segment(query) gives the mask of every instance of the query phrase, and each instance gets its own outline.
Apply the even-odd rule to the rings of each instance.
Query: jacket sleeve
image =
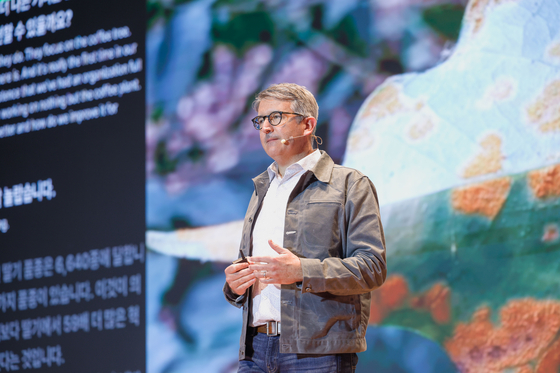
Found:
[[[336,295],[347,295],[360,294],[372,291],[382,285],[385,280],[387,271],[384,234],[380,216],[377,194],[374,186],[368,178],[362,175],[348,189],[344,206],[344,221],[342,234],[343,240],[343,258],[331,257],[322,260],[310,258],[300,258],[303,272],[302,292],[309,292],[313,293],[326,292]]]
[[[225,281],[223,288],[223,292],[225,297],[228,302],[238,308],[242,307],[245,302],[246,302],[249,289],[246,290],[244,294],[240,295],[240,296],[233,292],[228,283],[226,282]],[[238,255],[239,259],[240,255]]]
[[[227,301],[231,304],[238,308],[241,308],[246,301],[248,292],[247,290],[243,295],[239,296],[232,291],[227,282],[224,284],[223,291],[224,295]]]
[[[242,234],[242,240],[240,246],[240,250],[244,250],[244,245],[248,245],[248,237],[250,237],[250,225],[251,221],[249,220],[250,214],[255,205],[257,201],[256,192],[254,192],[249,203],[244,222]],[[249,288],[243,295],[239,296],[232,291],[228,283],[225,282],[223,289],[224,296],[229,303],[239,308],[243,306],[246,301],[249,293]],[[240,255],[237,257],[240,258]]]

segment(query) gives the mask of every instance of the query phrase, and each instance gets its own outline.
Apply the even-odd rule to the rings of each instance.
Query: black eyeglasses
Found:
[[[268,118],[269,123],[273,126],[279,125],[280,124],[282,120],[282,116],[290,114],[300,116],[304,116],[303,114],[278,111],[274,111],[269,114],[270,115],[258,116],[254,117],[251,121],[252,121],[254,126],[256,130],[261,130],[264,122],[265,118]]]

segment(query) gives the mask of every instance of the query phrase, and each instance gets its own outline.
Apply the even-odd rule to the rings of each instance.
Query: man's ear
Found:
[[[304,131],[304,135],[308,135],[312,134],[317,124],[317,120],[313,117],[305,117],[303,121],[305,127]]]

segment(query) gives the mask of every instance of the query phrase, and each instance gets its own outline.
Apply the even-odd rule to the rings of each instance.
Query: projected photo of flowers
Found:
[[[316,97],[320,108],[317,132],[333,161],[365,172],[377,187],[386,234],[389,272],[386,283],[374,293],[367,336],[368,350],[359,356],[358,372],[556,372],[558,368],[560,305],[557,278],[560,248],[560,129],[558,90],[560,71],[560,29],[551,14],[560,14],[560,5],[554,0],[525,1],[310,0],[150,0],[148,4],[146,115],[147,331],[148,372],[235,372],[237,365],[242,313],[223,298],[224,268],[237,257],[243,219],[253,188],[252,178],[264,171],[272,161],[265,153],[250,119],[256,115],[251,105],[256,93],[274,83],[291,82],[306,86]]]

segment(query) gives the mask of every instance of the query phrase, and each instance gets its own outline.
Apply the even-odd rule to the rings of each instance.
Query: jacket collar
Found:
[[[334,166],[334,162],[328,154],[324,151],[320,149],[321,155],[319,160],[315,166],[310,170],[315,176],[318,180],[324,183],[328,183],[330,182]]]
[[[334,166],[334,162],[328,154],[324,151],[320,149],[321,156],[317,164],[307,172],[312,172],[316,179],[324,183],[329,183],[331,179],[332,173]],[[265,191],[267,190],[270,183],[269,175],[267,169],[265,171],[253,179],[254,184],[257,196],[263,196]]]

